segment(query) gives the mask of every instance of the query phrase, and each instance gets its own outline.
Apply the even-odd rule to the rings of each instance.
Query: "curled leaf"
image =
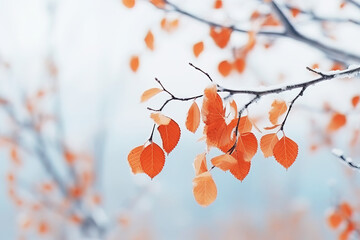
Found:
[[[139,101],[144,102],[148,100],[159,93],[163,91],[162,89],[158,88],[153,88],[149,89],[143,92],[142,97],[141,95],[141,100]]]
[[[152,118],[157,125],[168,125],[170,122],[171,120],[172,119],[160,113],[151,113],[150,117]]]
[[[269,113],[269,119],[272,124],[275,125],[277,124],[278,120],[279,117],[286,112],[287,108],[285,101],[274,100],[274,101],[271,106],[272,108]]]
[[[144,148],[144,146],[139,146],[132,149],[128,155],[128,161],[133,173],[135,174],[142,173],[144,172],[141,166],[140,157],[141,154]]]
[[[228,154],[224,154],[213,158],[211,161],[213,165],[219,168],[224,171],[228,171],[229,170],[236,164],[237,164],[237,160],[232,156]]]

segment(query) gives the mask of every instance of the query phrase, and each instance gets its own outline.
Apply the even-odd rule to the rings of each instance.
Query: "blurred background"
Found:
[[[197,140],[203,136],[200,128],[195,135],[185,129],[185,121],[190,102],[172,102],[162,112],[180,124],[182,134],[178,146],[167,157],[163,171],[152,180],[144,174],[133,175],[127,161],[127,156],[131,149],[146,142],[154,124],[146,107],[159,108],[168,97],[162,93],[145,103],[140,103],[140,96],[147,89],[158,86],[154,80],[156,76],[175,96],[186,97],[201,94],[209,82],[205,76],[188,65],[189,61],[210,74],[216,83],[233,89],[254,89],[307,81],[318,76],[304,68],[316,64],[321,71],[330,71],[336,63],[345,68],[359,63],[353,60],[343,61],[327,57],[320,49],[290,37],[258,36],[255,48],[247,55],[245,71],[224,77],[218,70],[219,61],[232,58],[234,50],[247,43],[248,35],[234,32],[227,47],[220,50],[209,36],[209,26],[173,11],[159,8],[145,0],[137,0],[134,7],[129,8],[120,0],[0,0],[0,163],[0,223],[3,239],[338,239],[339,230],[333,230],[327,225],[326,215],[340,202],[347,200],[357,209],[359,205],[359,173],[346,166],[330,152],[333,147],[342,149],[346,155],[355,158],[359,155],[359,142],[354,134],[359,128],[359,110],[351,106],[351,98],[360,92],[359,78],[350,78],[321,83],[308,89],[295,105],[286,127],[286,134],[299,144],[299,155],[293,166],[286,170],[272,158],[264,158],[260,150],[255,156],[248,176],[241,182],[228,173],[215,169],[211,172],[219,190],[216,201],[205,209],[197,204],[192,194],[193,162],[196,155],[206,150],[205,143]],[[336,0],[278,1],[281,8],[301,33],[328,46],[360,56],[360,7],[353,3]],[[174,1],[178,6],[198,16],[227,25],[234,25],[244,29],[259,28],[249,20],[255,10],[266,15],[273,11],[268,5],[256,0],[224,0],[222,9],[215,9],[213,0]],[[289,92],[264,97],[248,110],[248,115],[256,119],[259,129],[269,126],[267,115],[273,99],[281,99],[290,102],[298,92]],[[336,132],[328,134],[326,128],[334,111],[346,114],[348,123]],[[163,18],[179,21],[175,29],[167,32],[160,25]],[[150,29],[154,36],[154,51],[148,50],[143,38]],[[194,43],[204,41],[204,52],[196,58],[192,50]],[[136,71],[130,70],[129,61],[133,55],[139,56],[140,64]],[[294,18],[288,4],[304,11]],[[246,95],[235,98],[239,107],[249,100]],[[281,32],[284,28],[280,25],[265,30]],[[160,136],[155,134],[154,141],[161,143]],[[219,152],[213,151],[208,156],[215,156]],[[319,20],[312,16],[319,16],[326,19]],[[256,132],[258,139],[263,134]]]

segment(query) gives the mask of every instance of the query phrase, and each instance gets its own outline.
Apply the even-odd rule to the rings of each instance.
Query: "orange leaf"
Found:
[[[243,70],[244,72],[246,66],[246,62],[244,58],[237,58],[234,63],[234,67],[239,73],[243,73]]]
[[[144,172],[141,166],[140,157],[141,154],[144,148],[144,146],[138,146],[131,150],[129,154],[128,155],[128,161],[133,173],[135,174],[139,173],[143,173]]]
[[[65,150],[64,153],[64,157],[66,161],[68,164],[72,164],[74,163],[76,159],[76,155],[72,152],[68,150]]]
[[[153,88],[149,89],[143,92],[143,94],[142,94],[140,102],[144,102],[148,100],[159,93],[163,91],[162,89],[158,88]]]
[[[219,9],[222,8],[223,2],[222,4],[222,0],[215,0],[214,7],[215,9]]]
[[[341,203],[339,207],[341,211],[345,218],[351,218],[353,211],[352,207],[346,202],[342,202],[344,203]]]
[[[139,57],[137,56],[132,56],[130,60],[130,67],[133,72],[136,72],[138,70],[139,64]]]
[[[158,113],[151,113],[150,117],[153,119],[156,124],[161,125],[168,125],[170,123],[171,119],[171,118],[168,117],[163,115],[164,114]]]
[[[345,125],[347,120],[345,115],[340,113],[334,113],[327,127],[327,130],[331,132],[339,129]]]
[[[193,178],[193,192],[195,199],[199,205],[205,207],[209,205],[213,202],[214,202],[217,196],[217,190],[216,185],[210,173],[211,172],[205,172]]]
[[[221,48],[225,48],[227,45],[230,39],[232,31],[230,28],[220,28],[216,29],[215,27],[211,27],[210,30],[210,35],[211,37],[214,41],[217,46]]]
[[[230,102],[230,108],[231,110],[229,111],[233,112],[234,116],[234,118],[237,118],[238,113],[237,106],[236,102],[233,100]]]
[[[343,219],[341,215],[336,211],[333,211],[327,218],[328,223],[329,225],[332,229],[336,229],[341,223]]]
[[[254,134],[250,132],[242,134],[238,137],[238,139],[236,147],[237,151],[243,153],[244,160],[249,162],[257,152],[258,146],[257,140]]]
[[[265,19],[262,24],[262,26],[279,26],[281,25],[278,19],[275,18],[274,15],[270,14],[271,15],[268,15]]]
[[[273,151],[274,147],[279,140],[276,133],[271,133],[273,134],[268,134],[263,136],[260,141],[260,147],[263,153],[265,158],[272,156],[273,156]]]
[[[206,153],[202,153],[202,154],[197,155],[194,161],[194,163],[195,175],[197,176],[203,173],[208,171],[206,159]]]
[[[230,171],[234,177],[235,177],[241,181],[248,175],[250,169],[251,163],[252,162],[245,161],[243,155],[243,153],[239,152],[236,150],[230,155],[232,156],[237,160],[237,164],[234,165],[230,170]]]
[[[285,101],[281,101],[275,100],[274,101],[271,106],[272,108],[269,113],[269,119],[272,124],[275,125],[277,124],[278,120],[279,117],[286,112],[287,108]]]
[[[294,18],[298,16],[299,13],[301,13],[300,9],[296,8],[291,8],[290,10],[292,15]]]
[[[169,154],[176,146],[180,138],[181,132],[179,125],[173,120],[171,119],[168,125],[160,125],[158,128],[158,130],[162,139],[163,147],[164,150]]]
[[[245,117],[241,117],[240,120],[238,130],[241,134],[242,133],[251,132],[253,124],[251,122],[247,116],[243,116]]]
[[[293,164],[298,154],[298,146],[294,141],[289,138],[288,138],[284,135],[275,145],[273,151],[274,156],[277,161],[283,166],[287,169]]]
[[[154,37],[150,29],[144,39],[146,45],[150,50],[154,50]]]
[[[196,57],[197,57],[203,52],[204,48],[204,44],[201,40],[199,43],[198,41],[195,45],[194,43],[193,50],[193,52],[195,56]]]
[[[165,18],[163,18],[160,23],[161,27],[164,31],[169,32],[169,33],[173,31],[178,27],[179,23],[179,19],[175,19],[171,21]]]
[[[360,95],[357,95],[353,97],[351,101],[352,102],[352,106],[355,108],[358,104],[360,100]]]
[[[189,110],[187,114],[186,124],[186,128],[191,132],[195,133],[200,123],[200,111],[198,106],[195,101],[194,101]]]
[[[276,128],[280,126],[282,124],[278,124],[274,125],[270,127],[266,127],[263,129],[267,130],[271,130]]]
[[[337,62],[333,63],[333,64],[330,70],[332,71],[343,70],[344,70],[344,68],[343,64]]]
[[[222,76],[226,77],[227,76],[231,73],[232,68],[232,64],[229,61],[225,60],[221,62],[220,62],[218,66],[218,70]]]
[[[41,221],[43,222],[40,222],[37,229],[39,234],[42,235],[47,234],[49,231],[50,230],[49,227],[48,223],[45,222],[45,221]]]
[[[213,158],[211,161],[213,165],[219,168],[224,171],[226,171],[230,170],[233,166],[237,164],[237,160],[232,156],[228,154],[224,154]]]
[[[162,8],[164,8],[166,4],[167,3],[163,0],[150,0],[151,3],[157,7]]]
[[[140,158],[141,166],[143,170],[151,179],[153,178],[160,173],[163,168],[165,161],[165,156],[163,151],[156,143],[152,142],[146,147],[145,147],[140,156]]]
[[[123,5],[128,8],[133,8],[135,5],[135,0],[122,0]]]

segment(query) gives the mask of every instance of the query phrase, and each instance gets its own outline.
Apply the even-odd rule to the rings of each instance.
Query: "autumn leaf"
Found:
[[[330,132],[332,132],[337,130],[344,126],[346,124],[347,120],[345,115],[340,113],[334,113],[327,127],[327,130]]]
[[[236,150],[230,155],[232,156],[237,160],[237,164],[234,165],[230,170],[230,171],[234,177],[241,181],[245,180],[244,179],[248,174],[250,170],[251,162],[247,161],[244,160],[244,158],[243,153],[239,152]]]
[[[253,125],[249,118],[247,117],[249,116],[244,116],[240,118],[239,127],[238,126],[238,131],[241,133],[251,132]]]
[[[272,124],[275,125],[277,124],[278,120],[279,117],[286,112],[287,108],[285,101],[274,100],[274,101],[271,106],[272,107],[269,113],[269,119]]]
[[[187,112],[186,124],[186,128],[191,132],[195,133],[200,123],[200,111],[198,106],[195,101],[194,101],[189,109],[188,114]]]
[[[218,66],[218,70],[221,75],[225,77],[229,75],[230,74],[232,69],[232,65],[229,61],[225,60],[223,61],[221,61]]]
[[[169,32],[169,33],[173,31],[178,27],[179,23],[179,19],[169,20],[165,18],[163,18],[160,23],[161,27],[164,31]]]
[[[132,56],[130,60],[130,67],[133,72],[137,72],[139,65],[139,57],[137,56]]]
[[[230,102],[230,110],[232,114],[233,112],[234,118],[237,118],[238,113],[237,106],[236,102],[233,100]]]
[[[244,58],[238,58],[234,61],[233,66],[234,64],[234,69],[240,73],[243,73],[245,69],[246,65],[246,62]]]
[[[156,143],[152,142],[146,147],[145,147],[140,155],[140,160],[141,166],[143,170],[151,179],[153,178],[161,172],[165,163],[165,156],[163,151]]]
[[[128,8],[133,8],[135,5],[135,0],[122,0],[123,5]]]
[[[154,5],[159,8],[164,8],[166,4],[167,3],[163,0],[150,0],[150,2]]]
[[[141,166],[140,157],[141,154],[144,148],[144,146],[139,146],[132,149],[128,155],[128,161],[133,173],[135,174],[142,173],[144,172]]]
[[[292,15],[294,18],[298,16],[299,13],[301,13],[300,9],[296,8],[291,8],[290,10]]]
[[[197,155],[194,161],[194,163],[195,175],[197,176],[203,173],[208,171],[206,159],[206,153],[202,153],[202,154]]]
[[[346,202],[344,202],[340,204],[339,209],[341,211],[345,218],[351,218],[352,214],[353,214],[353,210],[351,206]]]
[[[241,152],[243,155],[244,160],[249,162],[257,152],[258,146],[257,140],[254,134],[250,132],[242,134],[238,137],[236,148],[239,153]]]
[[[171,119],[168,125],[160,125],[158,128],[162,141],[163,145],[163,149],[169,154],[176,146],[180,138],[181,132],[179,125],[173,120]]]
[[[171,120],[172,119],[160,113],[151,113],[150,116],[154,121],[157,125],[168,125],[170,122]]]
[[[262,137],[260,141],[260,147],[262,151],[265,158],[272,156],[273,156],[273,151],[274,147],[279,140],[276,133],[271,133],[273,134],[269,134],[262,136]]]
[[[201,41],[193,45],[193,52],[195,56],[196,57],[197,57],[203,52],[204,48],[204,43]]]
[[[154,50],[154,37],[152,32],[150,31],[152,30],[149,30],[146,35],[144,39],[145,43],[148,48],[148,49],[153,50]]]
[[[355,109],[358,104],[360,100],[360,95],[358,95],[354,96],[351,100],[352,105]]]
[[[198,204],[204,207],[208,206],[209,205],[213,202],[214,202],[217,196],[217,190],[216,185],[210,173],[210,172],[207,171],[197,176],[193,179],[193,194]]]
[[[214,4],[214,8],[217,9],[223,8],[222,7],[223,5],[222,0],[215,0]]]
[[[140,102],[144,102],[148,100],[159,93],[163,91],[162,89],[158,88],[153,88],[149,89],[143,92],[143,94],[142,94]]]
[[[219,168],[224,171],[226,171],[230,170],[233,166],[237,164],[237,160],[232,156],[228,154],[224,154],[213,158],[211,161],[213,165]]]
[[[294,141],[289,138],[288,138],[284,135],[275,145],[273,151],[274,156],[277,161],[283,166],[287,169],[293,164],[298,154],[298,146]]]
[[[264,127],[265,130],[271,130],[276,128],[280,126],[282,124],[278,124],[268,127]]]
[[[210,30],[210,35],[211,37],[214,41],[217,46],[221,48],[225,48],[227,45],[230,39],[232,31],[230,28],[219,28],[211,27]]]
[[[333,211],[327,218],[327,219],[329,225],[332,229],[336,229],[341,224],[343,220],[343,218],[339,212],[337,211]]]

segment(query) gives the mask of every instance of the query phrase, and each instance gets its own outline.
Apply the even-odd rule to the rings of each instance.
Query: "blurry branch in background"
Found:
[[[348,157],[345,156],[342,150],[338,149],[333,149],[332,151],[333,155],[334,155],[341,160],[350,167],[357,170],[360,170],[360,164],[357,164],[353,163],[353,162],[352,158]]]
[[[350,3],[359,8],[360,10],[360,3],[355,0],[345,0],[345,1]]]
[[[298,32],[294,26],[285,15],[278,5],[275,1],[271,1],[270,4],[274,12],[280,20],[282,24],[285,29],[284,31],[256,31],[256,35],[261,35],[277,37],[286,37],[303,43],[322,52],[330,59],[344,64],[348,64],[351,62],[360,63],[360,56],[328,46],[322,43],[308,37]],[[195,15],[181,8],[175,4],[170,1],[164,0],[167,5],[163,8],[157,8],[167,11],[173,11],[213,27],[228,28],[235,32],[246,33],[252,32],[250,30],[246,30],[232,26],[226,26],[206,19]],[[316,20],[321,20],[319,19],[313,19]]]

